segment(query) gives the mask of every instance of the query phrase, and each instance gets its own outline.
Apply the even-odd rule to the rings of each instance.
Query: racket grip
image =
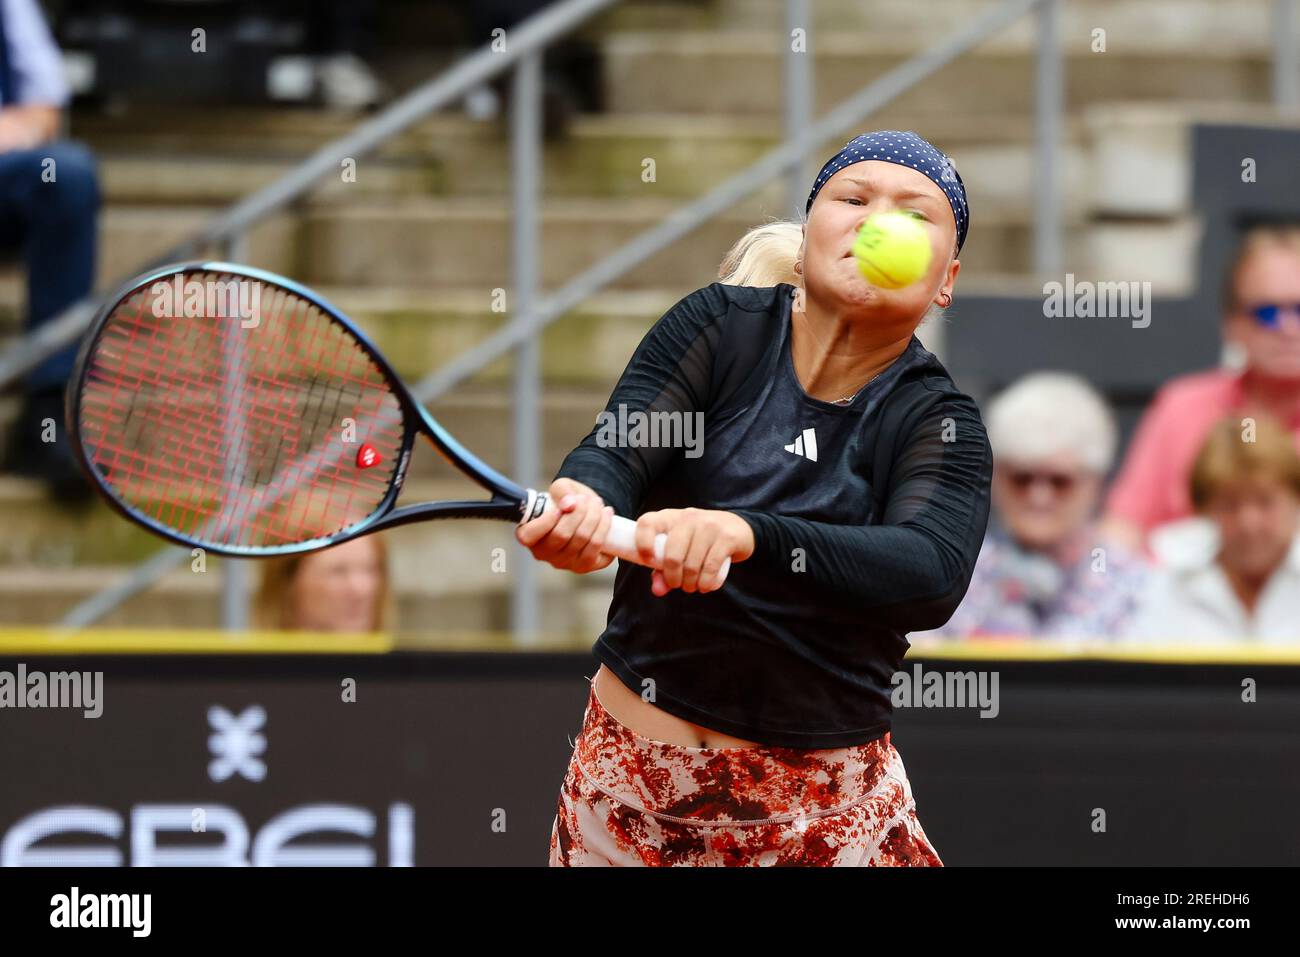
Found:
[[[636,521],[615,514],[607,534],[603,552],[639,564],[644,564],[635,545]],[[665,533],[658,533],[654,541],[654,552],[656,561],[662,563],[667,536]],[[731,564],[731,560],[728,556],[722,563],[718,576],[720,585],[726,580]]]
[[[642,560],[635,543],[636,521],[615,514],[607,534],[603,550],[604,554],[611,555],[638,564],[648,564]],[[524,503],[522,524],[543,513],[557,507],[545,493],[528,490],[528,500]],[[659,533],[654,540],[654,552],[656,562],[662,563],[667,536],[665,533]],[[725,582],[731,566],[731,560],[729,556],[723,562],[719,571],[719,586]]]

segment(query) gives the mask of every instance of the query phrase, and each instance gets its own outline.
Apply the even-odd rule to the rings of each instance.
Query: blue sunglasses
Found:
[[[1283,312],[1289,311],[1300,317],[1300,303],[1288,305],[1270,303],[1251,307],[1247,310],[1254,318],[1257,323],[1263,327],[1272,328],[1276,327],[1280,316]]]

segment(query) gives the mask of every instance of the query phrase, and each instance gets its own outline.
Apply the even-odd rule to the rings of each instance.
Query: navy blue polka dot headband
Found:
[[[945,193],[952,209],[957,229],[957,249],[959,253],[967,235],[969,216],[965,188],[960,176],[949,158],[912,131],[885,130],[862,134],[852,139],[821,168],[807,200],[805,214],[809,211],[820,189],[839,170],[854,163],[872,160],[886,161],[916,169],[928,177]]]

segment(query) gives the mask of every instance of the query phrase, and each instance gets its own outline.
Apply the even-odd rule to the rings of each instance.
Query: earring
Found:
[[[798,275],[802,275],[802,259],[797,259],[794,265],[794,272]]]
[[[940,305],[942,309],[950,306],[952,301],[951,295],[947,293],[943,293]]]

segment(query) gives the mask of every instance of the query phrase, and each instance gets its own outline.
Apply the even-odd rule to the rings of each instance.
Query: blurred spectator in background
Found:
[[[1023,377],[991,401],[985,418],[994,456],[993,496],[994,515],[966,596],[949,623],[930,636],[1003,636],[1101,638],[1118,637],[1130,626],[1148,573],[1144,562],[1122,546],[1099,543],[1095,521],[1104,479],[1116,453],[1117,429],[1105,400],[1084,379],[1068,373],[1040,372]]]
[[[1143,544],[1153,528],[1192,514],[1188,478],[1193,460],[1214,422],[1233,412],[1247,414],[1252,409],[1279,419],[1300,444],[1300,226],[1271,226],[1252,229],[1242,242],[1226,280],[1224,337],[1237,366],[1181,376],[1163,386],[1141,420],[1107,502],[1105,529],[1108,535],[1134,545]]]
[[[1133,629],[1135,637],[1169,642],[1257,640],[1268,642],[1300,642],[1300,458],[1291,432],[1274,419],[1254,419],[1253,436],[1237,415],[1215,424],[1194,461],[1187,491],[1197,513],[1205,518],[1209,533],[1198,541],[1185,535],[1158,556],[1162,564]]]
[[[305,18],[308,28],[308,46],[316,55],[315,71],[317,85],[323,102],[329,107],[344,110],[355,110],[377,105],[388,93],[367,62],[373,56],[377,14],[375,0],[307,0]]]
[[[387,547],[380,535],[368,535],[320,551],[271,559],[263,563],[261,582],[256,604],[256,624],[260,628],[327,632],[377,632],[392,628],[392,606]]]
[[[89,152],[78,144],[57,140],[68,95],[60,55],[35,0],[0,0],[0,249],[21,254],[27,271],[27,328],[34,329],[90,293],[94,282],[98,193],[95,165]],[[9,471],[46,479],[55,495],[67,499],[90,496],[64,438],[62,389],[70,375],[77,348],[75,344],[47,359],[28,376],[22,408],[7,442],[5,466]],[[41,441],[47,419],[55,422],[56,443]]]
[[[587,40],[575,34],[547,49],[543,65],[541,108],[543,137],[549,142],[565,137],[580,106],[580,87],[590,95],[600,92],[599,72],[592,70],[596,60],[595,50]],[[496,29],[508,31],[550,5],[551,0],[473,0],[457,5],[465,23],[465,38],[472,52],[494,42]],[[466,110],[472,118],[484,121],[494,119],[508,102],[513,85],[513,70],[469,92],[465,99]]]

